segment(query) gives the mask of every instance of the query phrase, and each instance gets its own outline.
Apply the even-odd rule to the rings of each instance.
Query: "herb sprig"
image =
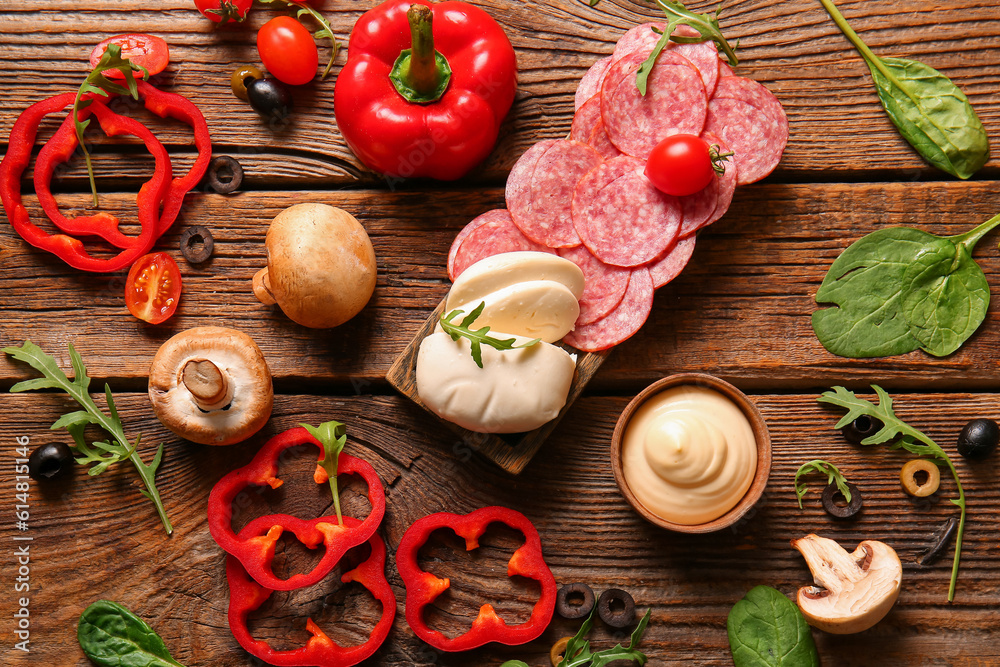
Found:
[[[633,632],[627,647],[620,644],[608,649],[594,653],[590,652],[590,644],[586,638],[593,626],[593,610],[575,636],[570,639],[564,651],[563,660],[559,662],[558,667],[604,667],[610,663],[620,660],[632,660],[639,665],[646,665],[648,657],[637,648],[651,617],[651,608],[644,615]],[[528,667],[527,663],[519,660],[511,660],[502,664],[501,667]]]
[[[310,16],[323,27],[313,33],[313,37],[318,40],[326,39],[330,39],[332,47],[330,58],[321,76],[321,80],[325,79],[331,70],[335,60],[339,52],[340,46],[334,34],[330,23],[316,10],[307,4],[293,0],[259,0],[265,4],[278,4],[297,7],[296,18],[301,22],[302,17],[306,15]]]
[[[486,326],[474,331],[469,328],[481,314],[485,306],[485,302],[481,302],[473,311],[462,320],[460,324],[455,324],[452,320],[465,312],[459,309],[451,311],[447,316],[440,316],[440,323],[443,330],[450,335],[454,341],[458,341],[461,336],[471,340],[471,350],[472,356],[478,366],[483,369],[481,345],[485,344],[498,350],[507,350],[525,348],[539,343],[541,339],[537,338],[520,345],[514,345],[516,338],[500,339],[489,335],[491,328]]]
[[[93,98],[83,99],[84,95],[90,93],[107,98],[111,94],[128,95],[137,100],[139,100],[135,72],[141,72],[143,81],[148,78],[148,72],[146,68],[121,57],[121,45],[112,43],[107,47],[98,64],[90,73],[80,87],[75,98],[72,110],[78,142],[85,159],[92,191],[94,206],[98,206],[99,202],[92,162],[84,140],[84,133],[92,119],[79,120],[79,112],[85,109],[93,102]],[[118,71],[124,76],[125,85],[108,78],[105,73],[110,71]]]
[[[324,457],[319,464],[326,473],[333,497],[338,524],[343,525],[337,479],[339,456],[346,443],[346,426],[339,422],[331,420],[316,427],[303,423],[299,425],[304,428],[323,445]]]
[[[879,386],[871,385],[878,398],[878,404],[859,398],[851,391],[837,385],[832,391],[825,392],[818,398],[819,402],[831,404],[846,409],[847,413],[834,427],[839,429],[863,415],[876,418],[884,425],[876,434],[863,440],[861,445],[870,445],[890,442],[890,448],[904,450],[922,457],[928,457],[950,469],[958,491],[958,498],[949,500],[961,510],[955,545],[955,552],[947,601],[953,602],[960,562],[963,536],[966,517],[966,497],[955,466],[944,450],[926,435],[897,417],[893,410],[891,397]]]
[[[155,483],[155,475],[164,455],[162,443],[150,464],[145,464],[136,450],[142,435],[137,437],[134,445],[127,438],[109,387],[104,385],[110,416],[99,409],[88,392],[91,379],[88,375],[82,359],[73,346],[69,344],[69,352],[75,377],[71,382],[53,358],[27,339],[21,347],[5,347],[3,352],[39,371],[44,377],[19,382],[10,389],[11,393],[42,389],[55,389],[65,391],[84,409],[63,415],[52,425],[52,429],[66,428],[76,442],[74,448],[80,456],[75,460],[82,465],[93,465],[87,473],[98,476],[111,465],[127,459],[132,462],[145,486],[140,492],[153,503],[167,534],[171,534],[173,529],[167,516]],[[89,424],[102,428],[111,437],[105,441],[85,442],[84,431]]]
[[[799,509],[803,508],[802,500],[808,490],[804,482],[800,483],[800,477],[817,473],[827,475],[829,484],[836,483],[838,489],[848,503],[851,501],[851,493],[844,476],[835,465],[824,460],[812,460],[802,465],[795,474],[794,483]]]

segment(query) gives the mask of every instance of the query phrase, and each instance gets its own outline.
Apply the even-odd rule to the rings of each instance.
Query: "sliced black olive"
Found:
[[[593,591],[586,583],[573,583],[562,586],[558,591],[556,603],[556,612],[565,619],[579,619],[589,616],[595,606],[595,595]]]
[[[196,264],[204,262],[213,254],[214,248],[214,240],[210,230],[203,226],[195,225],[185,229],[181,236],[180,243],[180,249],[182,254],[189,263]]]
[[[844,436],[847,440],[853,444],[860,444],[863,440],[876,434],[882,429],[883,423],[878,419],[865,415],[861,415],[853,421],[845,426],[841,429]]]
[[[617,628],[627,627],[633,623],[635,616],[635,605],[634,600],[628,592],[620,589],[610,589],[605,591],[600,595],[597,606],[599,616],[607,625]]]
[[[982,459],[992,454],[1000,441],[1000,428],[996,422],[990,419],[978,418],[967,423],[959,435],[957,448],[959,453],[965,458],[975,460]]]
[[[252,81],[264,78],[263,72],[254,66],[243,66],[236,70],[231,77],[231,87],[233,92],[236,97],[244,101],[249,102],[248,91],[248,86]]]
[[[28,463],[29,469],[29,476],[37,480],[46,480],[55,478],[63,475],[72,468],[75,462],[72,451],[65,443],[57,442],[42,445],[34,449],[29,457]]]
[[[211,161],[206,176],[207,183],[217,194],[228,194],[238,189],[242,183],[244,173],[239,161],[229,156],[218,156]]]
[[[247,88],[250,105],[259,113],[265,116],[280,119],[287,117],[292,106],[292,98],[290,92],[282,83],[272,79],[259,79],[250,82]]]
[[[860,512],[863,506],[863,501],[861,493],[857,486],[849,482],[846,483],[852,499],[848,502],[835,483],[829,484],[824,490],[822,494],[822,503],[826,512],[835,518],[840,519],[845,519],[852,518]],[[845,503],[842,506],[838,501]]]

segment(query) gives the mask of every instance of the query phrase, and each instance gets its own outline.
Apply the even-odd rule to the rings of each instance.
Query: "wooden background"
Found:
[[[140,31],[162,35],[171,45],[172,65],[157,84],[192,98],[207,115],[216,153],[237,156],[248,174],[238,195],[192,194],[179,221],[158,245],[179,259],[185,289],[177,316],[155,328],[130,317],[123,304],[124,275],[85,275],[26,245],[6,224],[0,225],[0,345],[32,339],[68,367],[67,343],[81,351],[98,388],[109,382],[131,435],[142,432],[146,460],[161,441],[168,453],[157,481],[176,532],[167,538],[127,465],[92,479],[82,471],[61,484],[30,484],[30,530],[14,531],[16,437],[29,436],[32,446],[68,437],[47,427],[71,406],[63,395],[0,395],[0,663],[6,665],[88,665],[74,638],[77,616],[91,601],[104,597],[122,602],[153,624],[179,661],[192,667],[260,664],[236,645],[227,628],[223,557],[204,523],[207,494],[221,475],[248,461],[267,437],[297,424],[335,418],[349,424],[348,452],[371,459],[386,485],[389,504],[383,527],[399,615],[389,641],[367,665],[496,665],[514,657],[545,666],[550,644],[579,627],[557,617],[541,639],[523,647],[489,647],[469,654],[441,655],[415,638],[402,617],[403,590],[391,557],[407,525],[426,513],[501,504],[522,510],[535,522],[557,581],[626,588],[654,617],[643,643],[651,664],[731,665],[724,623],[730,607],[752,586],[766,583],[790,595],[811,576],[788,540],[815,531],[852,548],[862,539],[885,539],[905,562],[900,603],[879,626],[860,635],[836,637],[813,631],[825,665],[938,665],[997,665],[994,631],[1000,619],[998,459],[958,466],[970,500],[965,550],[955,603],[946,603],[951,553],[930,567],[915,563],[937,526],[952,514],[950,479],[932,501],[914,502],[901,492],[897,474],[906,457],[885,447],[853,448],[832,427],[841,414],[814,401],[833,383],[861,390],[874,381],[894,392],[900,414],[954,452],[956,435],[968,418],[1000,416],[1000,329],[996,301],[979,332],[956,355],[940,360],[918,353],[878,360],[844,360],[824,352],[809,327],[815,291],[832,260],[853,240],[876,229],[906,223],[940,234],[961,232],[999,212],[996,158],[970,182],[958,182],[926,166],[897,134],[877,102],[866,67],[815,0],[731,0],[720,17],[729,40],[740,40],[738,73],[765,83],[786,106],[791,138],[779,169],[767,181],[739,189],[729,214],[702,234],[685,274],[659,292],[645,328],[611,355],[549,442],[520,477],[504,474],[390,388],[383,378],[392,361],[449,288],[444,264],[451,239],[475,215],[503,204],[504,178],[517,157],[537,140],[567,135],[577,80],[628,28],[658,15],[642,0],[478,2],[505,27],[517,51],[520,74],[517,100],[492,157],[458,183],[389,182],[362,168],[339,137],[331,96],[343,54],[330,78],[295,91],[296,112],[288,125],[271,126],[229,93],[229,74],[239,65],[256,62],[254,30],[278,12],[259,6],[245,26],[215,30],[186,0],[25,0],[0,4],[0,142],[25,106],[79,86],[92,45],[112,34]],[[611,431],[628,398],[659,377],[678,371],[710,372],[737,384],[757,401],[771,430],[775,458],[765,496],[751,517],[733,529],[705,537],[668,534],[638,519],[616,490],[607,457]],[[147,367],[158,346],[177,331],[208,324],[237,327],[254,337],[268,358],[278,394],[273,419],[261,434],[238,446],[216,449],[184,443],[156,422],[145,395]],[[380,269],[375,297],[360,317],[333,331],[308,331],[253,299],[249,278],[264,262],[263,235],[276,212],[303,200],[332,203],[356,214],[372,237]],[[1000,137],[1000,12],[986,0],[843,0],[840,8],[877,54],[918,58],[947,74],[968,94],[995,145]],[[496,530],[471,557],[444,534],[423,552],[424,563],[455,582],[429,620],[447,633],[460,633],[487,599],[511,622],[526,619],[537,590],[503,576],[518,536]],[[310,614],[338,640],[361,642],[379,614],[361,589],[328,582],[270,601],[252,627],[284,649],[304,642],[303,618]],[[827,518],[814,491],[799,511],[792,488],[794,470],[812,457],[834,461],[864,491],[865,511],[857,521],[836,524]],[[103,208],[126,211],[152,166],[141,147],[110,146],[94,137]],[[255,498],[239,521],[278,509],[317,515],[325,508],[301,461],[281,493]],[[15,535],[31,535],[31,654],[14,650]],[[216,238],[215,258],[196,268],[179,258],[178,235],[188,224],[208,224]],[[194,155],[187,128],[134,114],[154,127],[181,171]],[[55,186],[66,211],[87,207],[85,174],[75,162]],[[341,41],[373,1],[322,4]],[[993,287],[1000,283],[996,233],[983,240],[975,254]],[[280,563],[289,573],[314,556],[283,540]],[[0,390],[33,373],[4,357],[0,362]],[[599,623],[593,635],[596,649],[621,640]],[[351,486],[347,506],[360,514],[365,506]],[[708,12],[714,3],[692,0],[690,8]]]

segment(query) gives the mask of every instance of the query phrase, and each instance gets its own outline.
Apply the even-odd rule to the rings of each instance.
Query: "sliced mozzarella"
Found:
[[[442,332],[429,335],[421,342],[416,363],[416,381],[419,397],[435,414],[469,430],[486,433],[514,433],[534,430],[556,417],[565,404],[575,371],[575,359],[561,348],[542,342],[526,348],[500,351],[488,346],[482,346],[483,369],[478,367],[471,355],[469,339],[463,338],[455,341],[447,334]],[[497,338],[508,338],[510,334],[496,333]],[[519,345],[530,339],[517,337]]]
[[[517,283],[486,295],[481,299],[458,306],[466,316],[482,303],[486,306],[471,326],[474,330],[488,325],[492,330],[529,338],[538,338],[549,343],[559,341],[574,328],[574,324],[579,315],[579,303],[575,295],[562,283],[544,280]],[[452,320],[459,323],[463,317],[457,316]]]
[[[449,311],[462,305],[483,300],[488,294],[521,282],[541,280],[548,280],[561,283],[579,300],[584,288],[584,274],[573,262],[550,253],[526,251],[520,251],[500,254],[485,258],[469,267],[456,279],[447,299],[447,307]]]

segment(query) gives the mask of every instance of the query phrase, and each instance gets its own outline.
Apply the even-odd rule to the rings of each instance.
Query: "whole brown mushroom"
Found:
[[[362,225],[351,215],[341,209],[318,203],[305,203],[292,206],[282,212],[272,221],[266,237],[268,265],[254,276],[253,285],[256,297],[267,305],[277,303],[288,317],[301,325],[312,328],[331,328],[346,322],[362,310],[374,292],[377,271],[374,249]]]
[[[271,376],[261,350],[248,335],[233,329],[218,327],[197,327],[177,334],[164,343],[155,355],[150,368],[148,393],[158,419],[176,435],[200,444],[227,445],[243,441],[261,429],[270,417],[273,404],[273,393]]]

